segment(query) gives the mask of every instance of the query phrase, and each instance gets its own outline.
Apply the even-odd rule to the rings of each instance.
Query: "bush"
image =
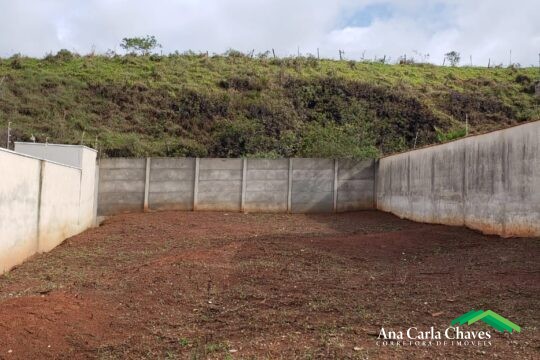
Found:
[[[67,62],[72,60],[77,56],[74,54],[66,49],[61,49],[54,55],[50,54],[50,53],[45,56],[45,60],[49,62]]]
[[[194,140],[188,139],[181,139],[177,142],[173,142],[171,143],[165,142],[164,147],[166,148],[159,152],[163,153],[167,156],[174,157],[206,157],[208,154],[207,150],[204,145],[201,144]]]
[[[228,49],[230,50],[226,51],[225,56],[232,58],[244,58],[248,56],[240,51],[233,49]]]
[[[270,138],[265,138],[262,126],[254,121],[249,120],[244,118],[233,121],[223,121],[218,124],[214,131],[215,132],[213,144],[211,151],[215,156],[222,157],[241,157],[250,154],[267,151],[269,146]]]
[[[23,68],[23,64],[22,57],[20,54],[14,54],[10,59],[10,67],[13,69],[18,70]]]
[[[461,138],[466,136],[466,130],[465,128],[461,128],[452,130],[445,132],[437,128],[436,127],[437,139],[440,143],[451,141],[456,139]]]
[[[104,138],[101,140],[102,148],[105,149],[104,152],[108,157],[137,157],[146,155],[145,151],[144,151],[140,142],[139,136],[136,134],[123,134],[119,135],[111,134],[106,134]]]
[[[518,74],[515,79],[516,83],[523,84],[527,84],[531,83],[531,78],[526,75],[522,74]]]
[[[310,124],[307,128],[300,147],[300,155],[306,157],[339,158],[346,158],[365,159],[378,157],[379,153],[376,147],[364,138],[357,128],[349,124],[344,126],[339,126],[335,124],[328,124],[326,127],[318,124]]]
[[[267,81],[258,77],[252,76],[231,76],[230,78],[223,80],[219,81],[219,86],[225,89],[234,89],[240,91],[261,91],[267,87]]]

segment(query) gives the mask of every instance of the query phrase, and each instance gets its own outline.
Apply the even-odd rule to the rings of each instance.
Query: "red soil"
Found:
[[[100,227],[69,239],[50,253],[38,255],[0,278],[0,359],[73,358],[331,358],[462,358],[539,358],[540,294],[540,239],[504,239],[484,235],[462,228],[412,223],[381,212],[368,211],[333,215],[308,215],[169,212],[123,215],[111,218]],[[522,333],[502,334],[481,323],[463,326],[463,330],[491,330],[491,346],[456,346],[384,347],[376,345],[379,328],[404,330],[410,327],[445,329],[452,319],[472,309],[490,309],[520,325]]]

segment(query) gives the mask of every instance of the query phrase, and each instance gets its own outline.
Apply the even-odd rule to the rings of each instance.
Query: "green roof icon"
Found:
[[[502,332],[507,331],[511,333],[515,331],[519,333],[521,331],[521,327],[494,312],[490,310],[485,311],[483,310],[472,310],[452,320],[451,325],[457,324],[462,325],[466,323],[470,325],[480,320],[489,325],[495,329]]]

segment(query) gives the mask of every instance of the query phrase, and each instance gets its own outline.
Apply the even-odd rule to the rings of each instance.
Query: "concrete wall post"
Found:
[[[377,203],[378,197],[377,199],[378,191],[377,193],[378,179],[378,173],[379,161],[378,159],[373,161],[373,205],[372,205],[374,209],[377,209]]]
[[[245,212],[246,191],[247,185],[247,159],[243,157],[242,162],[242,183],[241,204],[241,212]]]
[[[291,204],[292,202],[292,190],[293,170],[293,159],[289,157],[288,179],[288,186],[287,205],[287,212],[291,214],[292,208]]]
[[[149,209],[149,202],[148,204],[149,199],[149,195],[150,175],[150,168],[151,158],[147,156],[146,161],[146,173],[145,177],[144,198],[144,206],[143,208],[146,213]]]
[[[40,248],[40,235],[41,237],[40,230],[41,218],[42,202],[43,184],[44,174],[45,160],[39,160],[39,169],[38,192],[37,197],[38,201],[37,206],[36,239],[36,245],[35,252],[38,252]]]
[[[200,162],[200,158],[197,157],[195,160],[194,182],[194,188],[193,186],[194,191],[193,198],[193,211],[197,210],[198,200],[198,192],[199,176]]]
[[[99,224],[97,217],[98,212],[99,186],[99,161],[96,166],[95,175],[94,194],[93,215],[93,226],[98,228]]]
[[[334,173],[333,192],[333,212],[337,212],[338,191],[338,174],[339,168],[338,159],[334,159]]]

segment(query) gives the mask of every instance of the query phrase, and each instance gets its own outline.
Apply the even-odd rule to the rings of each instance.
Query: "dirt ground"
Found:
[[[67,240],[52,252],[36,256],[0,278],[0,359],[92,358],[109,359],[139,358],[224,359],[256,358],[280,359],[341,358],[364,359],[470,358],[531,359],[540,357],[540,239],[506,239],[482,235],[464,228],[412,223],[381,212],[367,211],[346,214],[310,215],[168,212],[123,215],[110,218],[102,226]],[[423,330],[448,328],[452,319],[473,309],[490,309],[520,325],[522,333],[502,334],[480,322],[462,326],[462,330],[491,330],[491,345],[403,346],[377,346],[379,328],[403,330],[413,326]]]

